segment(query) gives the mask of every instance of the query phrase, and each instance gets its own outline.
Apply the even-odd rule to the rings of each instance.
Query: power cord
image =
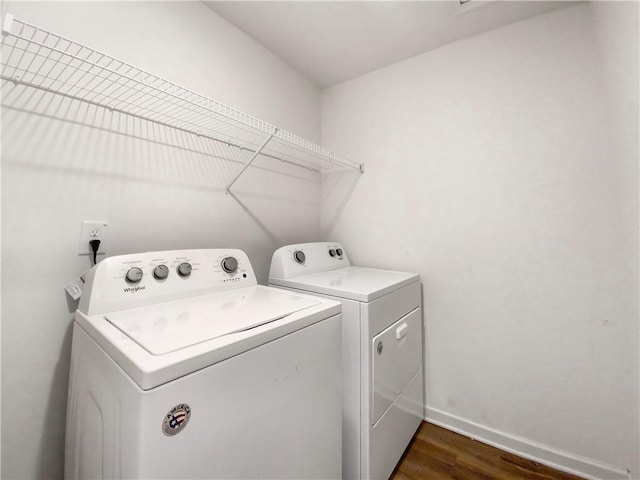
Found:
[[[93,253],[93,265],[97,265],[97,253],[99,249],[99,246],[101,242],[97,239],[94,239],[89,241],[90,246]]]

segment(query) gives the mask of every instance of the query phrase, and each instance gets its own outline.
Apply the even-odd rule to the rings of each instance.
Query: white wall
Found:
[[[617,6],[581,4],[448,45],[322,92],[322,143],[366,164],[365,174],[356,182],[338,177],[323,184],[322,216],[324,237],[344,243],[354,263],[420,272],[424,286],[427,418],[565,468],[600,478],[623,478],[628,468],[636,479],[640,474],[638,462],[638,99],[638,3]],[[620,8],[623,14],[609,15],[609,8]]]
[[[234,188],[238,200],[224,194],[223,188],[240,166],[203,155],[197,139],[150,124],[37,93],[33,110],[69,120],[64,121],[3,108],[2,151],[2,478],[60,478],[62,474],[71,323],[75,304],[68,300],[62,287],[90,267],[89,258],[76,255],[82,219],[110,221],[108,256],[150,250],[233,246],[245,250],[254,264],[260,281],[265,282],[272,251],[282,244],[316,240],[319,235],[319,185],[308,176],[293,167],[284,174],[251,168]],[[3,9],[21,19],[76,40],[315,141],[319,140],[319,90],[285,64],[198,2],[78,2],[6,3]],[[2,87],[7,101],[16,93],[9,82]]]

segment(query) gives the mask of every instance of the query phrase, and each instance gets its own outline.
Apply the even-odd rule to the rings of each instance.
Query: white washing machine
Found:
[[[415,274],[352,266],[346,253],[339,243],[308,243],[282,247],[273,254],[268,284],[342,302],[344,396],[343,419],[343,478],[350,479],[359,478],[386,479],[390,476],[422,420],[424,403],[422,363],[423,356],[421,298],[419,275]]]
[[[342,398],[341,355],[341,308],[338,302],[258,285],[248,257],[240,250],[212,249],[144,253],[106,258],[89,272],[74,323],[67,420],[65,478],[70,479],[167,479],[260,478],[341,478],[341,420]]]

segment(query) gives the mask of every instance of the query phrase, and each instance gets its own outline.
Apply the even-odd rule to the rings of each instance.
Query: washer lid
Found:
[[[115,327],[138,344],[152,355],[161,355],[229,334],[244,331],[271,322],[320,303],[320,301],[311,297],[297,295],[292,292],[259,286],[254,286],[221,293],[208,295],[106,314],[104,318]]]
[[[279,285],[302,290],[312,293],[318,293],[365,302],[369,302],[400,288],[419,280],[419,274],[384,270],[362,267],[351,267],[342,268],[286,279],[269,278],[270,284]]]

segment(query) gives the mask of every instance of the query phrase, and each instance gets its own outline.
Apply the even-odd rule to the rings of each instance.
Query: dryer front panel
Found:
[[[416,373],[421,368],[422,362],[421,308],[416,308],[373,338],[371,346],[372,379],[371,416],[371,425],[375,425],[409,383]]]

